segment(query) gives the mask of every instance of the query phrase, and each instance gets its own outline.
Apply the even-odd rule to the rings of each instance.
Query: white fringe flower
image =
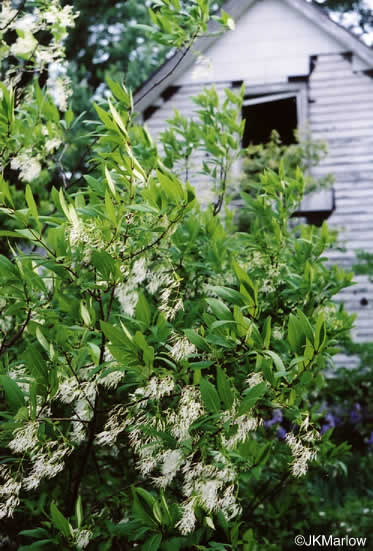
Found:
[[[182,535],[186,535],[190,534],[194,530],[196,522],[196,518],[194,510],[195,508],[195,499],[191,499],[187,500],[183,503],[182,508],[182,517],[180,521],[176,524],[176,528],[178,528]]]
[[[175,334],[172,337],[171,341],[173,345],[170,351],[171,356],[177,361],[181,360],[186,357],[197,352],[196,347],[188,340],[186,336],[182,336]]]
[[[298,477],[305,475],[308,469],[308,463],[316,458],[317,452],[309,447],[304,445],[300,439],[295,437],[295,436],[291,431],[286,435],[285,440],[290,448],[293,456],[293,461],[291,464],[291,468],[293,476]]]
[[[169,418],[169,422],[171,426],[171,433],[180,441],[187,439],[189,435],[189,427],[203,414],[204,410],[199,389],[193,386],[187,386],[182,391],[177,412],[170,412]]]
[[[253,373],[251,374],[250,374],[246,381],[249,387],[250,388],[254,387],[263,382],[263,375],[260,373]]]
[[[181,450],[177,449],[175,450],[166,450],[163,454],[161,459],[162,463],[161,470],[161,476],[154,479],[157,486],[164,488],[170,484],[176,475],[178,471],[182,465],[183,461],[183,454]]]
[[[20,170],[20,178],[27,182],[31,182],[40,176],[41,170],[41,165],[37,157],[33,157],[31,150],[28,150],[12,159],[11,164],[11,168],[14,170]]]
[[[13,452],[18,453],[22,453],[29,450],[33,449],[38,443],[38,439],[37,435],[38,431],[38,422],[32,421],[27,423],[21,428],[15,430],[13,439],[9,442],[8,446]]]

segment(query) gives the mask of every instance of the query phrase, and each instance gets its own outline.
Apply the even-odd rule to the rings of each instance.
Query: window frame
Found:
[[[258,85],[251,85],[245,82],[245,97],[243,101],[243,106],[254,105],[294,97],[296,98],[297,120],[297,130],[301,133],[308,123],[308,106],[309,102],[308,97],[308,84],[307,80],[296,82],[288,82]],[[298,217],[305,217],[309,223],[319,225],[330,216],[335,208],[334,190],[331,188],[326,190],[324,189],[311,193],[303,199],[294,215]]]
[[[245,97],[243,101],[243,106],[248,105],[255,105],[261,103],[279,100],[292,97],[296,98],[298,129],[300,129],[305,126],[308,120],[308,91],[307,82],[287,83],[283,83],[260,85],[245,85]]]

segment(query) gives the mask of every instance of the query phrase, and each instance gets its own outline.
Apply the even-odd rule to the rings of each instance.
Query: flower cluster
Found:
[[[263,423],[262,419],[259,419],[251,414],[239,415],[235,414],[235,403],[230,411],[226,416],[227,421],[226,422],[230,429],[235,429],[227,439],[223,434],[222,437],[222,441],[223,447],[229,450],[236,448],[238,444],[245,441],[250,433],[258,429]]]
[[[12,159],[11,164],[11,168],[14,170],[19,170],[21,179],[27,182],[31,182],[39,177],[42,169],[40,161],[40,155],[34,156],[30,148],[29,150],[24,151]]]
[[[142,257],[135,261],[131,271],[127,273],[123,270],[122,271],[123,275],[126,275],[126,282],[118,285],[115,291],[115,295],[120,304],[122,312],[133,317],[138,299],[138,290],[139,286],[146,278],[148,273],[146,267],[146,261],[145,257]]]
[[[175,333],[174,332],[171,339],[172,347],[170,351],[171,356],[177,361],[181,360],[192,354],[196,353],[196,347],[188,340],[186,336],[181,336]]]
[[[320,436],[315,431],[311,430],[305,433],[300,437],[296,437],[291,431],[286,435],[285,440],[289,447],[293,456],[293,461],[291,465],[291,468],[293,476],[298,477],[305,475],[308,469],[308,463],[316,458],[317,452],[312,446],[312,443]]]
[[[23,426],[17,429],[13,435],[13,439],[9,442],[8,446],[13,453],[24,456],[28,454],[30,466],[26,469],[24,465],[22,471],[18,469],[13,470],[5,465],[0,465],[0,479],[4,480],[0,488],[0,496],[2,502],[0,506],[0,518],[13,515],[14,510],[20,502],[19,495],[22,488],[28,491],[37,488],[43,479],[48,478],[53,478],[65,468],[65,457],[71,454],[72,450],[71,446],[62,441],[52,441],[41,443],[38,437],[38,421],[30,421]]]
[[[182,505],[182,516],[177,526],[182,534],[187,535],[193,531],[196,523],[195,509],[198,505],[210,513],[222,511],[228,521],[239,514],[241,510],[237,502],[235,495],[235,489],[236,473],[231,463],[219,452],[214,452],[215,465],[196,462],[191,457],[185,464],[183,468],[184,479],[183,492],[186,498]]]
[[[49,441],[37,450],[34,451],[31,457],[31,469],[28,475],[23,478],[22,486],[27,490],[31,490],[38,487],[44,478],[53,478],[65,468],[65,458],[72,453],[73,449],[71,445],[56,441]]]
[[[5,517],[12,516],[15,509],[20,502],[19,498],[19,494],[21,489],[21,483],[16,475],[13,475],[10,470],[6,465],[0,465],[0,497],[2,502],[0,505],[0,519]]]

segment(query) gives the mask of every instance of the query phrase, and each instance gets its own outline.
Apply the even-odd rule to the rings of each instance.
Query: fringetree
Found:
[[[254,549],[256,538],[251,512],[264,504],[292,477],[304,476],[311,461],[324,467],[338,458],[327,438],[321,437],[309,401],[310,392],[322,384],[322,370],[331,360],[340,339],[353,323],[341,306],[327,317],[333,296],[352,282],[349,274],[325,264],[325,252],[334,239],[326,226],[289,228],[289,219],[303,197],[304,181],[300,171],[289,179],[282,168],[262,174],[260,194],[242,196],[252,224],[246,233],[232,232],[229,213],[222,215],[229,168],[240,149],[242,126],[240,119],[242,96],[226,92],[223,100],[213,91],[206,91],[197,98],[195,147],[208,154],[203,170],[216,188],[216,203],[202,211],[189,180],[189,170],[179,170],[191,123],[172,124],[159,145],[154,143],[146,129],[137,123],[131,94],[120,84],[110,81],[111,99],[95,107],[100,121],[91,124],[92,146],[88,154],[90,171],[75,180],[51,187],[44,206],[39,198],[41,165],[62,166],[66,145],[60,131],[69,132],[75,114],[55,108],[56,97],[36,84],[42,35],[20,29],[18,20],[49,26],[72,24],[73,12],[54,3],[31,3],[15,11],[7,2],[2,9],[3,63],[15,65],[16,75],[30,69],[36,75],[26,87],[18,90],[13,76],[2,82],[1,121],[2,177],[0,181],[2,224],[1,236],[7,243],[8,255],[0,256],[0,364],[1,528],[18,549],[129,549],[141,545],[142,550],[213,549]],[[205,28],[208,17],[208,2],[197,0],[186,17],[180,17],[177,0],[162,0],[154,21],[165,40],[184,46]],[[281,440],[267,423],[281,410],[285,434]],[[15,64],[5,37],[8,27],[18,33]],[[47,140],[62,140],[58,157],[41,141],[47,131]],[[33,115],[34,141],[23,129],[29,113]],[[223,12],[220,22],[232,28],[231,19]],[[10,166],[18,174],[15,182],[7,172]],[[263,538],[260,548],[272,548]],[[23,152],[27,159],[16,167]]]

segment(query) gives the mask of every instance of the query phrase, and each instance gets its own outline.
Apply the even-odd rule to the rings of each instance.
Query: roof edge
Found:
[[[163,63],[144,84],[137,89],[134,95],[134,101],[137,110],[142,111],[152,103],[154,99],[159,97],[164,90],[190,67],[196,59],[196,52],[203,53],[217,41],[221,38],[221,35],[208,36],[208,33],[216,33],[220,27],[215,21],[209,21],[207,35],[197,39],[191,47],[184,50],[179,50],[171,57]],[[228,0],[223,7],[236,21],[258,0]],[[235,31],[226,31],[230,33]]]

